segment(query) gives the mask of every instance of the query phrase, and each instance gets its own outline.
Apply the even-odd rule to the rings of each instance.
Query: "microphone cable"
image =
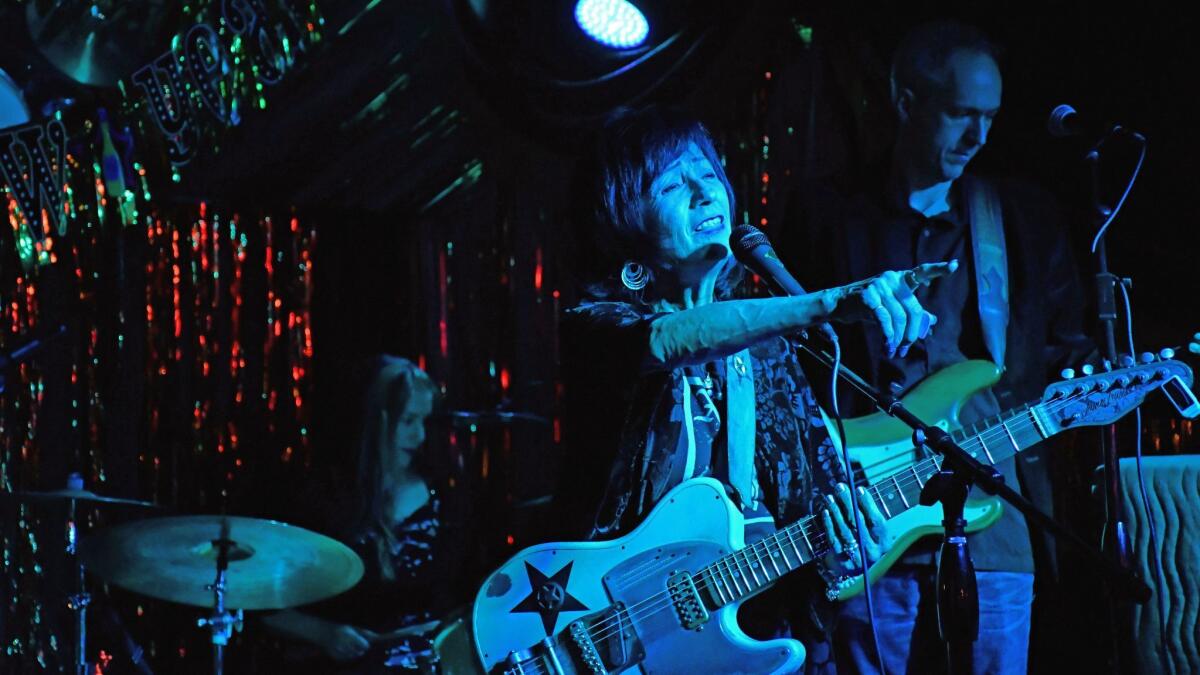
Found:
[[[1141,405],[1135,409],[1136,432],[1135,455],[1136,470],[1141,502],[1146,514],[1148,528],[1149,542],[1148,558],[1152,561],[1152,568],[1155,578],[1155,583],[1159,593],[1163,591],[1163,570],[1161,556],[1158,545],[1159,539],[1145,484],[1142,462],[1143,455],[1142,420]],[[1119,286],[1122,292],[1125,310],[1128,343],[1131,357],[1135,354],[1132,321],[1132,313],[1129,292],[1122,282]],[[1164,605],[1155,598],[1155,602],[1160,626],[1160,647],[1166,650],[1165,635],[1166,619]]]
[[[869,575],[870,564],[863,544],[862,519],[859,508],[857,483],[853,468],[838,399],[838,384],[840,377],[842,355],[839,341],[831,326],[828,332],[834,351],[834,361],[832,366],[831,393],[831,404],[833,416],[837,429],[842,461],[847,477],[851,497],[850,501],[854,527],[855,542],[861,562],[865,601],[869,626],[881,675],[887,675],[883,660],[875,619],[873,598]]]
[[[1140,149],[1138,160],[1122,194],[1116,205],[1098,231],[1091,244],[1091,253],[1096,253],[1098,245],[1108,228],[1122,208],[1134,184],[1140,173],[1147,151],[1147,142],[1143,136],[1134,132],[1133,137],[1138,141]]]

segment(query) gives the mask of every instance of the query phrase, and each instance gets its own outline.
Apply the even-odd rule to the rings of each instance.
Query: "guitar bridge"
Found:
[[[606,671],[600,655],[588,631],[588,626],[582,619],[572,622],[568,627],[568,632],[577,650],[583,663],[590,672],[596,675],[603,675]]]
[[[668,591],[682,627],[688,630],[700,630],[710,617],[691,575],[683,570],[672,574],[669,578],[667,583]]]

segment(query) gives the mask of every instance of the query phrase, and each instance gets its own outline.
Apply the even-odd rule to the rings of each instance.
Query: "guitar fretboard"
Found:
[[[1028,404],[986,419],[950,434],[954,441],[970,455],[982,463],[992,465],[1003,461],[1047,437],[1035,410],[1037,406]],[[880,481],[868,489],[886,518],[891,518],[917,505],[924,485],[941,468],[942,456],[936,455],[916,461],[908,467]]]

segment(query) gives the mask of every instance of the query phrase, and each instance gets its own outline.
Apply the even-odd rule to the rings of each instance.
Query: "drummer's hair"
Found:
[[[395,547],[393,524],[387,516],[385,482],[388,478],[383,470],[383,453],[387,448],[389,430],[380,425],[381,412],[386,419],[403,413],[414,396],[426,394],[436,400],[440,391],[431,377],[410,360],[381,353],[369,359],[364,368],[365,390],[362,399],[355,472],[353,488],[356,493],[353,500],[357,505],[351,533],[354,538],[369,544],[373,542],[378,555],[380,572],[385,579],[393,578],[392,551]],[[423,463],[418,461],[420,453],[414,450],[413,470],[420,475]]]

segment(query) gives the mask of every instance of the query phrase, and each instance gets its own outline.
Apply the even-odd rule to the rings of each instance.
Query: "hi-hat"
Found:
[[[449,418],[453,423],[474,424],[509,424],[515,422],[531,422],[541,425],[549,425],[549,420],[544,417],[531,413],[498,409],[488,409],[486,410],[450,410],[440,415]]]
[[[113,497],[100,495],[85,489],[63,489],[51,491],[32,491],[0,493],[0,496],[7,496],[20,501],[67,501],[71,500],[109,504],[125,505],[149,508],[157,508],[157,505],[150,502],[125,498]]]
[[[302,528],[274,521],[234,516],[204,515],[149,519],[117,526],[82,540],[79,552],[89,570],[108,582],[134,592],[160,599],[196,606],[212,607],[219,541],[228,540],[228,567],[225,577],[224,603],[227,608],[249,610],[281,609],[310,603],[344,592],[356,584],[363,574],[363,562],[353,550],[333,539]]]

